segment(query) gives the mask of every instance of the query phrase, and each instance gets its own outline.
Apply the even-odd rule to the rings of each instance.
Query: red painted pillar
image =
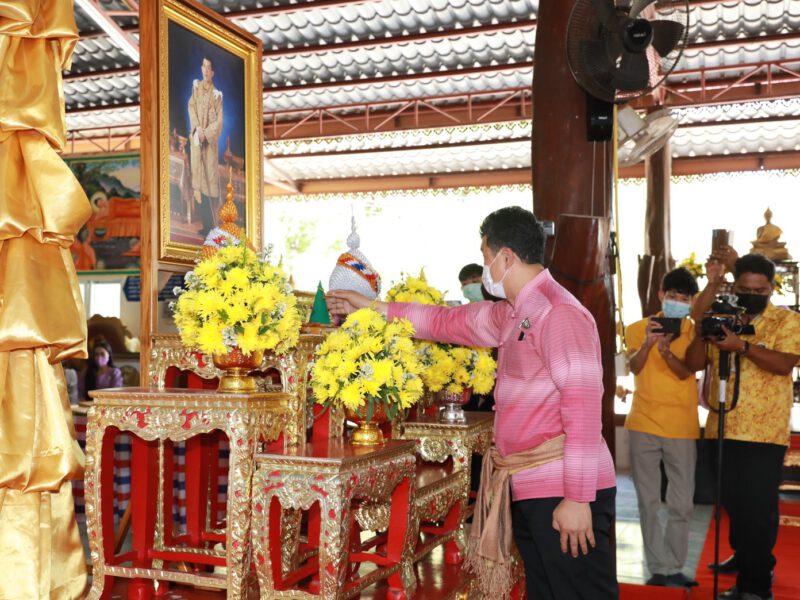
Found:
[[[534,198],[534,211],[539,219],[557,221],[556,240],[549,242],[550,264],[554,277],[581,300],[592,313],[597,323],[602,348],[604,376],[603,417],[603,434],[613,454],[614,448],[614,421],[613,406],[616,381],[614,370],[615,336],[613,289],[607,252],[610,225],[611,187],[611,144],[587,142],[586,123],[586,94],[576,83],[569,69],[566,52],[566,31],[572,3],[561,0],[540,0],[534,62],[533,105],[534,117],[532,159]]]

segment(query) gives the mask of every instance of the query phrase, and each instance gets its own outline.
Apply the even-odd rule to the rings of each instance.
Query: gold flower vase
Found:
[[[462,407],[470,401],[472,391],[471,388],[466,388],[459,392],[451,392],[444,389],[436,393],[437,401],[440,406],[439,421],[447,423],[463,423],[467,421]]]
[[[379,401],[374,403],[374,409],[370,420],[367,420],[367,403],[355,410],[345,407],[345,414],[348,420],[355,422],[358,427],[353,433],[350,439],[350,443],[354,445],[365,446],[379,445],[384,443],[384,438],[380,425],[388,421],[385,404]]]
[[[249,354],[244,354],[239,347],[235,347],[225,354],[214,354],[212,358],[215,366],[224,372],[219,382],[218,391],[229,393],[251,393],[257,391],[255,378],[248,373],[260,367],[263,361],[264,351],[255,351]]]

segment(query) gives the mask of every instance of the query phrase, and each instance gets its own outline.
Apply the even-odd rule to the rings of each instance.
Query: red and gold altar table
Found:
[[[488,450],[492,440],[494,414],[485,412],[466,412],[464,423],[440,422],[436,414],[423,414],[413,419],[395,423],[393,438],[413,440],[420,460],[417,481],[417,496],[414,513],[414,523],[420,534],[415,551],[415,561],[420,559],[438,545],[445,544],[445,561],[454,565],[462,562],[466,542],[464,524],[467,517],[471,467],[473,454],[483,454]],[[437,463],[443,466],[436,468]]]
[[[135,590],[138,598],[147,598],[153,594],[154,583],[171,581],[227,590],[227,598],[245,598],[244,580],[249,564],[251,485],[254,455],[264,449],[265,444],[277,439],[286,426],[291,397],[284,393],[223,394],[212,390],[188,389],[120,388],[91,392],[95,405],[89,410],[86,437],[85,497],[88,533],[93,567],[93,583],[88,599],[107,598],[114,577],[132,579],[128,590]],[[187,535],[175,536],[172,524],[172,466],[170,458],[172,444],[219,432],[229,439],[228,492],[224,530],[208,531],[196,528]],[[131,488],[133,545],[131,552],[114,554],[113,475],[114,439],[120,431],[131,434],[132,483]],[[191,481],[187,472],[187,496],[207,497],[209,481]],[[225,567],[226,576],[212,573],[210,567]],[[219,552],[209,545],[222,541],[225,549]]]
[[[261,598],[309,598],[342,599],[357,596],[361,590],[386,578],[395,598],[409,597],[416,584],[413,572],[413,543],[411,522],[415,490],[414,482],[416,461],[413,442],[392,440],[375,447],[354,446],[340,439],[315,440],[305,445],[275,453],[257,455],[253,487],[253,544]],[[287,569],[284,562],[281,517],[287,509],[310,511],[307,529],[307,545],[313,549]],[[384,543],[373,548],[353,536],[354,512],[362,503],[387,505],[391,514]],[[372,562],[377,567],[365,574],[359,570],[359,565]]]

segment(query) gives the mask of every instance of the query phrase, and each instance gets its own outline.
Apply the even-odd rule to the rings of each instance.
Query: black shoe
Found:
[[[739,569],[738,562],[735,554],[733,554],[717,566],[713,563],[708,564],[708,568],[713,571],[717,570],[716,571],[721,574],[730,574],[737,573]]]
[[[736,585],[723,592],[718,595],[718,600],[740,600],[740,595],[738,589]]]
[[[685,576],[682,572],[680,572],[673,574],[666,576],[666,587],[676,587],[689,588],[693,587],[698,586],[698,582]]]
[[[646,585],[653,586],[659,586],[663,587],[667,585],[667,576],[659,573],[654,574],[646,581]]]

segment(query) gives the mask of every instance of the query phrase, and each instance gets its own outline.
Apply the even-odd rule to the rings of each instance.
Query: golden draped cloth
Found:
[[[76,522],[70,481],[83,475],[83,455],[76,441],[61,363],[65,357],[86,357],[86,322],[76,275],[69,248],[77,232],[92,212],[87,198],[58,153],[65,148],[65,116],[61,71],[68,66],[78,36],[70,0],[0,0],[0,600],[54,600],[82,598],[86,582],[85,561]]]

